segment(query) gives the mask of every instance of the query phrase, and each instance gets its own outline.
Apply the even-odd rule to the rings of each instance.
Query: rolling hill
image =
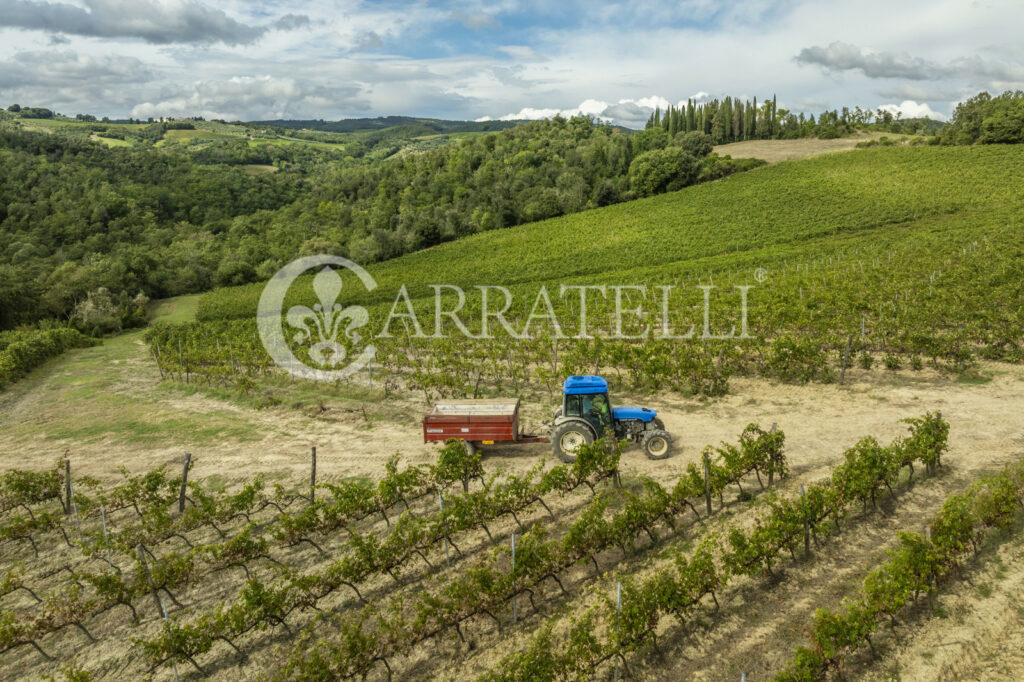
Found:
[[[1015,301],[1021,300],[1021,245],[1017,236],[1024,206],[1016,190],[1024,180],[1021,147],[874,148],[781,163],[665,195],[467,238],[369,267],[379,287],[368,293],[352,279],[346,281],[339,303],[369,305],[370,331],[380,332],[393,311],[406,311],[399,293],[404,285],[423,331],[376,340],[381,373],[399,385],[445,395],[463,395],[477,383],[501,385],[513,380],[503,359],[510,350],[523,361],[522,380],[551,387],[566,373],[615,365],[629,388],[671,387],[686,393],[721,393],[733,374],[761,374],[790,381],[836,381],[850,364],[883,361],[892,368],[925,364],[961,373],[979,357],[1021,361],[1024,320]],[[239,375],[264,372],[269,361],[255,336],[254,311],[263,286],[258,284],[206,293],[200,300],[197,324],[157,329],[151,334],[171,375],[180,374],[182,363],[198,373],[231,365]],[[466,338],[446,319],[442,338],[428,338],[435,330],[435,284],[457,285],[468,292],[461,315],[471,333],[481,328],[481,284],[506,286],[513,300],[506,317],[521,331],[545,286],[560,326],[535,318],[529,340],[500,332],[489,341]],[[615,296],[594,294],[588,303],[590,338],[580,338],[578,294],[558,296],[562,285],[645,286],[640,295],[647,317],[625,316],[625,334],[649,333],[642,340],[615,338]],[[711,286],[707,307],[715,309],[711,338],[742,326],[739,285],[748,285],[749,339],[701,338],[702,286]],[[315,303],[308,278],[294,285],[287,305]],[[666,324],[673,335],[697,324],[697,335],[684,341],[661,338]],[[667,323],[662,318],[662,299],[653,295],[662,286],[671,286]],[[442,306],[449,311],[458,304],[453,290],[442,290]],[[234,347],[235,362],[228,362],[227,345]],[[179,361],[178,341],[186,351]]]
[[[424,329],[434,329],[433,284],[454,282],[468,291],[463,318],[475,332],[482,309],[475,285],[504,285],[515,300],[507,318],[520,329],[546,286],[567,339],[539,320],[533,338],[465,339],[447,323],[448,338],[380,338],[372,372],[334,383],[293,382],[274,370],[258,340],[253,315],[261,284],[226,289],[158,304],[150,331],[129,333],[65,353],[0,394],[1,444],[16,470],[0,475],[0,527],[13,568],[5,573],[1,672],[31,679],[60,658],[66,675],[235,679],[240,673],[306,680],[312,677],[545,679],[570,669],[610,675],[614,658],[635,677],[735,679],[742,670],[768,675],[820,671],[834,664],[800,648],[807,638],[845,637],[831,622],[870,633],[881,660],[860,660],[860,639],[842,640],[847,671],[900,667],[927,677],[930,650],[948,638],[947,608],[961,615],[958,670],[988,670],[993,622],[1015,646],[1020,640],[1012,599],[1021,583],[1019,535],[1008,534],[1024,482],[1019,461],[1019,413],[1024,383],[1021,361],[1022,151],[1019,147],[872,147],[780,163],[659,196],[464,238],[368,267],[379,286],[367,293],[344,275],[340,304],[366,304],[376,334],[404,284]],[[445,396],[521,397],[531,425],[550,417],[563,375],[583,371],[606,374],[617,400],[652,406],[678,441],[668,462],[597,449],[570,467],[550,467],[542,445],[486,446],[484,459],[472,459],[458,443],[442,455],[421,441],[424,404]],[[701,322],[704,285],[716,333],[739,323],[735,285],[749,286],[750,339],[616,339],[613,296],[591,298],[593,338],[575,338],[578,301],[557,295],[560,284],[647,286],[646,317],[628,316],[627,332],[647,323],[659,331],[657,286],[675,286],[670,323],[675,332]],[[928,571],[981,580],[937,587],[935,620],[909,588],[882,604],[878,590],[908,584],[908,562],[929,542]],[[62,452],[73,458],[74,513],[61,510],[63,463],[44,471],[21,471],[22,452]],[[288,303],[315,304],[305,277],[296,283]],[[912,641],[912,654],[893,650],[888,622],[899,616],[898,643]],[[862,595],[874,610],[849,610],[840,595]],[[310,446],[320,449],[315,489],[310,487]],[[621,588],[623,636],[613,631]],[[700,469],[706,452],[710,483],[705,495]],[[964,537],[984,539],[973,555]],[[505,547],[515,533],[516,563]],[[646,653],[654,633],[661,652]]]

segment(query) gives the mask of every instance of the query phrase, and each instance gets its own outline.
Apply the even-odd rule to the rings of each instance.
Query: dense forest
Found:
[[[66,315],[91,292],[103,286],[113,291],[144,292],[150,296],[210,288],[218,265],[202,252],[218,250],[219,234],[227,230],[233,217],[276,209],[295,201],[304,179],[295,174],[277,173],[253,179],[241,167],[201,165],[183,153],[105,147],[92,142],[61,136],[0,129],[0,165],[5,170],[0,180],[0,325],[5,327],[39,318]]]
[[[351,163],[304,145],[253,147],[244,141],[220,140],[192,151],[172,145],[157,148],[109,148],[79,137],[0,129],[0,247],[0,329],[42,318],[68,316],[101,286],[129,305],[138,291],[153,299],[267,278],[296,255],[329,252],[369,263],[480,231],[528,222],[673,189],[759,164],[717,158],[704,136],[660,142],[656,146],[585,118],[552,118],[469,139],[425,152],[404,154],[380,163]],[[273,162],[276,173],[249,174],[242,165]]]
[[[95,321],[95,311],[113,305],[116,324],[139,321],[140,301],[265,279],[298,254],[333,253],[367,264],[478,232],[535,221],[667,191],[760,165],[760,161],[717,156],[711,145],[729,140],[838,135],[863,129],[937,133],[926,140],[954,145],[1024,141],[1024,92],[993,96],[983,93],[960,104],[946,127],[853,108],[806,118],[776,107],[774,98],[758,104],[729,98],[655,112],[645,130],[630,132],[582,117],[529,122],[492,133],[469,132],[454,140],[442,135],[434,148],[416,147],[420,130],[409,122],[325,143],[273,138],[276,132],[251,124],[192,130],[213,123],[178,121],[128,127],[81,120],[46,132],[32,132],[18,125],[24,111],[37,117],[39,108],[9,109],[0,116],[0,324],[0,330],[48,318],[78,317],[87,332],[110,327]],[[130,144],[108,147],[89,136],[133,136]],[[289,135],[338,135],[325,131],[276,129]],[[187,136],[193,133],[212,136],[195,143]],[[271,139],[253,139],[261,129]]]

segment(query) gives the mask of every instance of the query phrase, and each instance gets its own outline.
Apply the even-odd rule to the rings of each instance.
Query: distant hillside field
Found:
[[[341,133],[372,131],[401,126],[417,126],[429,131],[446,133],[480,131],[499,131],[522,123],[525,121],[469,121],[449,120],[403,116],[384,116],[386,117],[342,119],[337,121],[313,120],[288,120],[280,119],[274,120],[252,121],[252,125],[274,126],[284,128],[317,130]]]
[[[714,146],[714,151],[721,155],[730,155],[736,158],[759,158],[771,163],[789,160],[793,160],[830,152],[846,151],[854,149],[857,143],[869,140],[876,140],[888,134],[880,132],[864,132],[855,136],[831,139],[805,138],[781,140],[751,140]]]

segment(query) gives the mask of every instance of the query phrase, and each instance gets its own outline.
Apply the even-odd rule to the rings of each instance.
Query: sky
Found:
[[[0,105],[44,106],[64,114],[89,113],[114,117],[199,116],[231,120],[322,119],[399,115],[478,120],[588,114],[626,127],[642,127],[655,106],[726,96],[764,99],[776,94],[780,108],[809,113],[845,106],[900,111],[905,115],[947,119],[957,103],[983,90],[1024,89],[1024,41],[1019,40],[1024,8],[1019,1],[861,0],[857,2],[685,0],[606,2],[599,0],[392,2],[293,0],[0,0]]]

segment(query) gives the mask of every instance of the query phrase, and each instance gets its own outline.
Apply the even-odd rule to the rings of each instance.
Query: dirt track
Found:
[[[421,396],[376,401],[365,411],[327,400],[326,410],[284,407],[255,410],[228,400],[174,386],[162,385],[140,339],[121,337],[112,351],[103,347],[71,351],[0,395],[0,468],[45,468],[68,448],[77,472],[111,479],[121,464],[136,472],[159,464],[179,462],[184,451],[193,452],[196,476],[219,475],[231,482],[261,471],[301,478],[306,475],[310,446],[317,445],[320,470],[326,475],[376,477],[391,453],[413,463],[431,461],[437,448],[423,444],[419,421],[426,408]],[[982,382],[961,383],[930,371],[849,370],[846,385],[781,385],[758,379],[732,378],[729,396],[704,402],[670,394],[612,395],[613,404],[638,404],[656,408],[675,438],[676,455],[665,462],[649,462],[637,448],[625,454],[626,471],[670,481],[688,461],[697,461],[705,445],[734,440],[748,422],[775,423],[789,436],[789,456],[795,469],[809,473],[832,466],[843,450],[865,434],[884,442],[906,430],[900,419],[939,409],[951,424],[951,458],[969,469],[994,469],[1020,448],[1024,430],[1024,367],[994,364],[981,366]],[[547,445],[485,447],[485,464],[492,469],[525,470],[541,457],[551,457]],[[526,429],[542,429],[557,401],[544,393],[523,397],[523,424]],[[99,426],[84,437],[71,427],[85,422]],[[126,423],[126,409],[139,412]],[[142,435],[127,432],[145,427]]]

